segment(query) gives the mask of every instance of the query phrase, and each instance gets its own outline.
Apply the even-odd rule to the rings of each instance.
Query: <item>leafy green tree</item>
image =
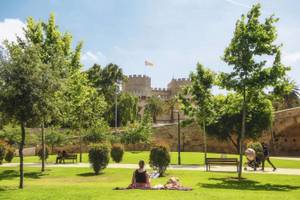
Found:
[[[94,127],[100,127],[104,125],[103,115],[106,109],[106,103],[103,96],[98,94],[95,88],[91,87],[87,78],[87,75],[78,70],[74,72],[66,82],[63,89],[57,93],[57,99],[59,99],[60,114],[61,120],[65,126],[77,131],[79,135],[80,143],[80,163],[82,159],[82,149],[81,147],[82,133],[89,128]]]
[[[121,93],[118,98],[117,106],[117,110],[118,118],[117,116],[119,126],[125,126],[129,123],[132,123],[137,120],[138,116],[138,99],[137,97],[127,93]],[[115,106],[114,104],[113,108]]]
[[[49,129],[48,133],[45,138],[45,141],[47,145],[51,146],[51,152],[53,152],[55,146],[59,146],[64,144],[66,142],[67,138],[64,133],[59,131],[54,128],[50,128],[50,131]]]
[[[107,109],[104,115],[106,121],[112,126],[114,126],[115,122],[115,105],[116,96],[118,99],[117,105],[119,111],[119,98],[125,97],[129,97],[127,96],[122,96],[119,95],[120,87],[121,82],[126,80],[126,78],[122,70],[118,65],[110,63],[103,68],[99,65],[98,64],[94,64],[90,69],[86,71],[89,80],[92,86],[97,89],[98,93],[104,96],[107,103]],[[118,125],[121,125],[122,120],[118,120]],[[129,102],[133,103],[132,98],[131,99],[127,98],[127,100],[131,100]]]
[[[55,18],[54,14],[51,14],[47,23],[40,21],[36,21],[31,17],[28,18],[25,30],[25,39],[27,43],[30,43],[39,49],[39,55],[44,67],[42,77],[40,99],[39,103],[37,105],[40,115],[39,123],[41,124],[42,142],[42,150],[45,151],[45,130],[44,128],[47,122],[50,122],[53,117],[57,114],[55,94],[61,87],[65,78],[71,74],[73,70],[79,69],[81,66],[79,61],[80,57],[81,43],[78,44],[75,50],[72,50],[71,46],[72,42],[72,36],[68,33],[61,33],[55,22]],[[42,171],[45,171],[45,159],[42,159]]]
[[[109,133],[108,126],[102,126],[100,127],[94,127],[87,129],[87,130],[83,137],[83,141],[87,143],[87,144],[92,143],[101,143],[106,142],[109,138],[108,131]]]
[[[141,121],[142,122],[137,122],[129,125],[125,130],[121,137],[121,142],[124,144],[133,144],[135,151],[135,145],[138,143],[146,143],[150,141],[150,139],[152,132],[152,122],[150,114],[146,112],[143,117]]]
[[[0,130],[0,140],[3,140],[8,144],[12,146],[15,145],[19,145],[19,144],[21,140],[21,136],[19,128],[18,129],[15,125],[9,124],[5,126],[4,126],[2,130]]]
[[[12,43],[4,42],[9,56],[6,58],[0,60],[0,108],[3,113],[10,118],[15,120],[21,127],[21,140],[19,145],[20,167],[20,182],[19,187],[23,188],[24,184],[23,159],[23,148],[24,146],[26,133],[25,128],[27,123],[34,121],[41,115],[37,108],[41,99],[41,86],[44,67],[39,55],[39,49],[34,46],[19,39],[17,43]]]
[[[147,104],[145,106],[145,112],[151,113],[149,114],[152,116],[153,122],[154,123],[158,122],[157,121],[157,116],[163,113],[163,107],[164,103],[163,102],[159,97],[153,96],[148,99],[147,100]]]
[[[288,109],[291,108],[300,106],[300,99],[299,88],[295,82],[291,80],[287,79],[284,79],[279,85],[278,83],[276,87],[272,93],[270,94],[270,98],[273,102],[273,104],[276,110]]]
[[[229,73],[221,73],[221,85],[227,89],[233,90],[242,95],[243,99],[240,142],[239,146],[240,160],[240,169],[242,168],[243,150],[243,143],[246,130],[247,106],[250,99],[263,91],[266,87],[274,87],[281,79],[285,77],[286,71],[289,69],[281,64],[280,53],[280,46],[275,43],[277,37],[276,28],[273,24],[279,20],[273,16],[267,17],[264,22],[260,22],[259,18],[261,14],[260,9],[260,4],[256,4],[251,9],[246,16],[242,15],[241,19],[237,21],[233,37],[229,45],[225,50],[223,59],[229,66],[233,66],[233,71]],[[273,66],[269,67],[263,56],[267,56],[270,57],[275,56]],[[241,178],[242,170],[239,170],[239,178]]]
[[[226,95],[219,95],[212,98],[213,107],[214,111],[214,117],[207,126],[207,133],[212,136],[213,136],[222,141],[229,141],[233,144],[236,149],[237,153],[239,153],[239,146],[241,138],[241,123],[236,123],[242,121],[242,111],[243,99],[241,95],[233,93],[230,93]],[[246,126],[245,137],[247,139],[258,139],[262,135],[263,131],[267,130],[271,127],[274,116],[273,115],[273,111],[272,102],[263,95],[259,95],[256,97],[251,99],[247,106]]]
[[[183,94],[179,97],[181,101],[183,111],[201,126],[203,130],[204,144],[205,160],[207,156],[206,133],[205,129],[207,123],[208,124],[213,114],[212,97],[211,90],[213,85],[214,79],[214,73],[208,69],[205,69],[202,65],[198,63],[196,72],[191,73],[190,77],[191,81],[191,85],[184,88]]]

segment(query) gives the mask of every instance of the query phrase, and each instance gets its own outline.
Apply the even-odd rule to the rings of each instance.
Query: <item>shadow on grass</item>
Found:
[[[198,183],[197,185],[205,188],[216,189],[231,189],[244,190],[248,190],[273,191],[288,191],[300,189],[300,186],[296,186],[285,184],[269,184],[271,183],[261,184],[260,182],[246,179],[242,179],[241,181],[234,177],[228,177],[226,178],[211,178],[208,180],[219,181],[221,182],[217,183],[203,183],[205,184]]]
[[[0,192],[11,191],[19,189],[16,187],[3,186],[0,186]]]
[[[86,177],[101,176],[99,175],[105,174],[103,172],[99,172],[99,174],[97,175],[93,172],[87,172],[85,173],[77,174],[77,176]]]
[[[134,154],[138,154],[143,152],[141,151],[130,151],[130,153]]]
[[[9,180],[19,177],[19,171],[15,170],[5,170],[1,172],[0,173],[0,180]],[[46,175],[41,172],[25,172],[24,175],[25,178],[38,179],[42,176]]]

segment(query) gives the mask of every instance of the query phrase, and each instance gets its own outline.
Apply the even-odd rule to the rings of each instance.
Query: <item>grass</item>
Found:
[[[204,162],[204,157],[203,153],[199,152],[182,152],[181,155],[181,163],[184,164],[193,164],[202,165]],[[149,156],[149,152],[147,151],[142,151],[138,152],[125,152],[122,163],[128,164],[132,163],[136,164],[140,160],[144,160],[148,163]],[[292,160],[271,159],[274,165],[278,168],[300,168],[300,161]],[[36,156],[29,156],[25,157],[24,162],[40,162],[39,158]],[[171,164],[177,164],[177,152],[171,152]],[[49,163],[54,163],[56,158],[56,155],[50,155],[47,161]],[[216,153],[210,153],[209,152],[208,157],[220,157],[220,154]],[[88,156],[85,152],[83,155],[83,162],[88,162]],[[228,157],[238,157],[237,155],[229,154]],[[14,158],[13,162],[19,162],[19,158]],[[266,167],[269,167],[269,165],[266,161]]]
[[[217,173],[194,171],[168,171],[167,177],[152,180],[152,185],[165,183],[170,176],[174,176],[179,177],[183,185],[192,187],[194,191],[146,191],[138,190],[116,191],[112,189],[117,186],[125,187],[129,184],[132,170],[126,169],[105,169],[103,173],[95,177],[90,168],[50,168],[44,173],[40,173],[39,168],[26,168],[25,179],[25,188],[21,190],[17,188],[18,182],[18,175],[17,168],[0,168],[0,199],[23,200],[30,199],[65,199],[101,199],[118,200],[116,199],[160,200],[195,199],[224,200],[228,199],[233,200],[237,199],[250,200],[256,199],[263,200],[278,199],[293,200],[300,199],[300,185],[299,176],[291,176],[259,174],[245,174],[243,180],[239,183],[234,177],[236,173]]]

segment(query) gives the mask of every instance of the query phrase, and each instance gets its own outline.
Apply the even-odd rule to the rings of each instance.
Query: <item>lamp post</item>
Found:
[[[117,99],[118,91],[118,87],[120,84],[120,82],[118,81],[116,81],[115,96],[115,130],[117,133],[118,121],[118,107],[117,103],[118,103]]]
[[[118,120],[117,113],[118,115],[117,110],[117,100],[118,88],[118,84],[116,84],[115,95],[115,131],[117,131],[117,124],[118,126],[117,122]]]
[[[180,124],[180,112],[177,110],[173,112],[177,113],[177,118],[178,130],[177,128],[178,132],[177,138],[178,140],[178,150],[177,148],[178,154],[178,165],[181,165],[181,154],[180,156],[181,150],[181,139]]]

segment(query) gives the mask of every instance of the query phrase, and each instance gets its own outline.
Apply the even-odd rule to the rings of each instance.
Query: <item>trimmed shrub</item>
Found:
[[[167,146],[160,144],[161,145],[157,145],[151,149],[150,156],[149,160],[150,160],[149,164],[154,170],[158,170],[160,176],[164,176],[164,174],[168,166],[169,166],[170,160],[169,148]]]
[[[257,142],[254,142],[250,143],[246,146],[249,148],[251,148],[255,150],[257,158],[262,161],[263,160],[264,160],[263,148],[261,144],[262,143]]]
[[[122,145],[120,144],[114,144],[112,147],[111,152],[110,154],[114,162],[119,163],[121,162],[124,154],[124,149]]]
[[[109,162],[109,149],[108,145],[102,144],[94,144],[90,146],[89,155],[89,161],[96,175],[98,175],[100,171],[106,168]]]
[[[50,149],[49,151],[49,149],[46,145],[45,150],[45,160],[47,160],[49,156]],[[44,149],[40,148],[37,153],[37,155],[38,155],[40,160],[42,160],[43,152],[42,154],[43,150]]]
[[[5,156],[6,151],[6,147],[5,143],[0,141],[0,163],[1,165]]]
[[[5,157],[5,161],[9,163],[11,162],[14,157],[15,153],[15,149],[11,147],[8,147],[7,150]]]

